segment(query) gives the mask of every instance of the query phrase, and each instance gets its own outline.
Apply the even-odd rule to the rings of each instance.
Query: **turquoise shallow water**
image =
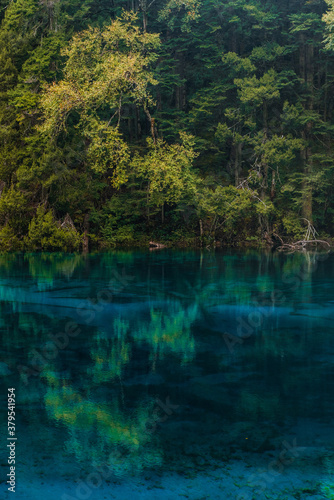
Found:
[[[0,256],[0,338],[1,460],[0,491],[4,497],[20,500],[156,499],[307,499],[334,498],[334,431],[332,426],[334,410],[334,256],[330,254],[283,254],[248,251],[197,252],[163,251],[149,252],[119,252],[90,255],[41,254]],[[8,459],[6,406],[8,386],[16,389],[16,495],[7,490]]]

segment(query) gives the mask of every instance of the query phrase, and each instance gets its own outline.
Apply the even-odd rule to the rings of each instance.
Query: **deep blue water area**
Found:
[[[1,429],[0,460],[1,472],[0,495],[18,500],[158,499],[167,500],[188,498],[192,500],[219,499],[251,500],[256,499],[334,499],[334,255],[330,253],[303,253],[285,254],[251,250],[197,251],[156,250],[152,251],[120,251],[87,255],[49,254],[22,254],[0,255],[0,375]],[[8,490],[9,456],[7,410],[8,388],[15,388],[15,494]]]

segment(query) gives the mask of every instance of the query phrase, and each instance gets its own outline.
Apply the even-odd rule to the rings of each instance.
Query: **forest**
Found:
[[[331,241],[334,233],[334,0],[51,0],[0,0],[0,251],[91,251],[122,246],[148,246],[152,239],[168,246],[199,247],[254,245],[275,245],[277,241],[290,242],[302,238],[310,224],[317,230],[317,237]]]

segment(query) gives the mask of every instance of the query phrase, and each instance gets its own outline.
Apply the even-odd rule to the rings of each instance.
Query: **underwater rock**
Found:
[[[2,362],[0,362],[0,376],[6,376],[11,374],[12,373],[9,369],[8,365],[6,363]]]
[[[131,378],[127,380],[123,381],[123,385],[127,386],[136,385],[160,385],[164,383],[165,383],[165,379],[160,375],[150,373],[146,375],[139,375]]]

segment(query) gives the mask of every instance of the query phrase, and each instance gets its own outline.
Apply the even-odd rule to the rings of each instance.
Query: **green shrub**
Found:
[[[23,241],[19,239],[17,235],[15,233],[14,229],[7,224],[7,225],[3,227],[0,231],[0,251],[19,251],[23,249]]]
[[[305,227],[302,226],[301,221],[296,215],[297,214],[290,213],[289,214],[282,218],[282,222],[285,234],[297,240],[302,239],[306,232]]]
[[[67,252],[79,250],[82,240],[82,236],[73,228],[62,228],[59,223],[54,218],[52,211],[47,211],[40,205],[37,210],[36,215],[29,224],[28,236],[25,237],[25,243],[27,248],[31,250],[41,250],[48,251],[61,250]]]

